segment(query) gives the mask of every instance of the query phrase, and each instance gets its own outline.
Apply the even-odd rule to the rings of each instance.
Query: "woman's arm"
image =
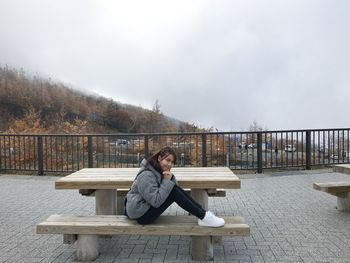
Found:
[[[156,177],[151,171],[145,171],[139,175],[137,179],[138,190],[144,200],[152,206],[157,208],[158,207],[162,205],[169,195],[174,186],[175,186],[175,182],[170,180],[161,180],[161,184],[158,184]]]
[[[176,180],[175,175],[173,174],[169,171],[164,171],[163,174],[163,179],[171,180],[172,181],[176,184],[177,183]]]

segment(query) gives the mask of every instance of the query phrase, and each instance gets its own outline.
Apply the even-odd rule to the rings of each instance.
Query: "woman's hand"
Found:
[[[163,179],[171,180],[172,176],[173,176],[171,172],[169,171],[163,171]]]

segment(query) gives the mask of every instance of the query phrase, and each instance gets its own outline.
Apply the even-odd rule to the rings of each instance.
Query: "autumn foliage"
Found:
[[[100,133],[128,133],[151,132],[168,132],[199,131],[195,125],[175,120],[166,116],[161,113],[158,101],[156,101],[154,108],[150,110],[135,106],[122,104],[110,99],[85,93],[74,89],[65,84],[36,76],[30,76],[22,70],[11,69],[7,67],[0,67],[0,131],[8,133],[53,133],[57,134]]]

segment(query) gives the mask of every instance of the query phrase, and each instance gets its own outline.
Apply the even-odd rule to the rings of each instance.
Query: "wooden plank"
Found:
[[[139,168],[84,168],[80,170],[73,173],[72,174],[98,173],[102,172],[105,173],[118,171],[123,172],[137,172],[141,169]],[[181,173],[185,172],[194,173],[218,172],[231,172],[230,168],[216,169],[214,167],[210,167],[208,168],[201,168],[197,169],[193,168],[184,168],[180,169],[176,168],[172,168],[173,173]]]
[[[106,189],[129,188],[133,182],[136,174],[137,173],[136,168],[86,168],[77,172],[57,180],[55,184],[56,189]],[[204,189],[215,188],[226,188],[236,189],[240,188],[240,179],[227,168],[222,168],[218,169],[214,168],[197,169],[193,168],[190,169],[186,168],[177,174],[175,173],[179,185],[184,188]],[[195,170],[200,172],[190,172]]]
[[[350,193],[350,182],[326,182],[324,183],[315,183],[313,184],[313,188],[317,190],[329,193],[336,196],[346,196],[349,191]]]
[[[101,176],[111,174],[121,174],[119,175],[128,174],[132,174],[136,175],[139,170],[139,168],[85,168],[73,173],[69,176],[73,177],[77,177],[89,175],[94,175]],[[219,168],[215,167],[205,168],[195,167],[197,168],[173,168],[172,171],[175,174],[184,174],[188,175],[189,174],[202,174],[204,175],[210,173],[229,174],[233,174],[231,170],[226,167]]]
[[[140,168],[85,168],[69,175],[69,177],[78,177],[93,176],[116,175],[136,175]],[[209,168],[183,168],[181,169],[173,168],[172,171],[176,176],[181,175],[186,175],[196,174],[205,176],[207,174],[220,174],[233,175],[232,171],[226,167],[218,169],[215,167],[211,167]]]
[[[326,182],[324,183],[314,183],[314,187],[316,190],[325,191],[339,190],[342,191],[350,191],[350,182]]]
[[[225,197],[226,195],[226,191],[223,189],[206,189],[207,193],[209,197]],[[82,195],[91,197],[95,196],[95,189],[80,189],[79,192]],[[130,189],[117,189],[117,196],[124,197],[126,197],[125,196],[129,190]],[[188,193],[190,193],[191,189],[183,189]]]
[[[192,174],[188,174],[184,173],[182,174],[175,174],[177,180],[180,181],[188,179],[189,180],[194,180],[201,179],[208,180],[212,179],[221,180],[227,180],[240,179],[232,173],[225,173],[227,174],[222,173]],[[69,176],[71,175],[58,179],[62,181],[69,180],[77,180],[90,179],[88,180],[94,179],[98,180],[99,179],[108,179],[112,180],[116,178],[116,177],[127,180],[134,180],[136,176],[136,174],[125,174],[114,173],[112,174],[106,175],[108,174],[95,175],[89,174],[82,176],[76,177],[78,176]]]
[[[333,168],[333,172],[343,173],[346,174],[350,174],[350,164],[342,164],[338,165],[334,165]]]
[[[201,227],[197,225],[197,218],[190,216],[162,216],[156,220],[154,224],[148,225],[139,225],[136,221],[128,219],[124,216],[110,216],[106,215],[90,216],[72,216],[52,215],[45,221],[37,225],[36,229],[38,234],[64,234],[115,235],[121,234],[130,235],[172,235],[195,236],[216,236],[239,235],[249,235],[250,229],[248,225],[244,223],[244,218],[235,216],[229,217],[224,217],[226,222],[225,226],[219,228]]]
[[[72,180],[68,179],[63,181],[59,181],[59,180],[55,182],[55,188],[58,189],[107,189],[130,188],[133,181],[129,180],[124,180],[121,178],[113,180],[111,179],[107,180],[103,179],[85,180],[87,179],[81,180]],[[204,189],[215,188],[236,189],[240,189],[240,181],[228,180],[203,180],[198,179],[194,180],[188,180],[178,181],[178,185],[183,188]]]
[[[207,193],[209,197],[226,197],[226,191],[223,189],[206,189]]]

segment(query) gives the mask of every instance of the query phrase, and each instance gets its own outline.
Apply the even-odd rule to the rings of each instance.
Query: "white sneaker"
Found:
[[[211,212],[209,211],[207,211],[204,218],[201,220],[202,219],[198,219],[198,224],[199,226],[214,227],[220,227],[224,225],[225,223],[224,219],[216,216]]]

